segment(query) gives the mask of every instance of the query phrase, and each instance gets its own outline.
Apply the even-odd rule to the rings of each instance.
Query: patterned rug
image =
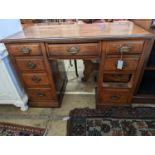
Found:
[[[97,110],[85,108],[86,109],[74,109],[74,110],[70,112],[70,120],[68,120],[67,125],[67,135],[72,136],[155,136],[155,108],[148,108],[144,107],[140,108],[120,107],[109,107],[104,110]]]
[[[45,135],[45,133],[46,129],[42,128],[32,127],[28,126],[24,126],[15,124],[7,123],[0,122],[0,136],[41,136]]]

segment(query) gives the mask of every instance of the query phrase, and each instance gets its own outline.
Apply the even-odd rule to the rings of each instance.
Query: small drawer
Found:
[[[43,88],[39,89],[31,88],[33,89],[28,89],[28,94],[30,101],[34,101],[49,100],[53,100],[55,98],[53,94],[52,95],[52,90],[49,88]]]
[[[105,73],[103,77],[103,82],[121,82],[126,83],[130,81],[131,75],[132,74],[121,74],[117,73],[119,74],[115,73],[116,74],[110,73]]]
[[[128,99],[130,94],[130,90],[128,89],[103,89],[101,92],[100,96],[101,102],[101,103],[106,104],[126,104],[128,103]]]
[[[37,56],[42,55],[41,48],[39,43],[20,43],[22,44],[17,43],[19,44],[10,44],[8,45],[9,51],[12,55],[17,56],[27,56],[32,55]]]
[[[123,66],[123,68],[121,69],[117,69],[117,65],[118,61],[120,58],[121,57],[114,57],[116,58],[110,57],[108,57],[105,59],[104,70],[115,71],[123,71],[125,70],[132,71],[136,70],[138,64],[139,58],[139,56],[135,57],[123,58],[123,63],[124,61]]]
[[[142,53],[143,46],[144,42],[143,40],[139,40],[137,41],[115,41],[108,43],[107,50],[107,54],[120,54],[122,52],[124,54],[135,54]]]
[[[44,71],[45,69],[44,62],[43,58],[16,58],[16,62],[18,67],[20,70],[21,71]]]
[[[72,56],[75,55],[73,56],[77,55],[90,56],[95,56],[99,55],[99,44],[97,43],[86,43],[84,44],[48,44],[48,50],[49,56],[54,56],[63,55],[70,56],[68,55]]]
[[[46,73],[23,73],[22,76],[25,83],[28,87],[41,86],[48,86],[49,85],[49,81]]]

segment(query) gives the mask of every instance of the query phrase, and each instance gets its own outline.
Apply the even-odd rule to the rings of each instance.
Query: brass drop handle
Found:
[[[32,81],[36,83],[39,83],[41,80],[41,78],[35,75],[32,77]]]
[[[46,94],[42,92],[37,92],[37,96],[42,97],[46,96]]]
[[[27,63],[27,67],[30,69],[35,69],[37,65],[30,61]]]
[[[71,54],[76,54],[80,51],[80,47],[70,47],[70,49],[69,47],[67,51]]]
[[[31,50],[30,48],[24,47],[22,48],[21,49],[21,53],[24,54],[30,54]]]
[[[127,53],[131,51],[132,47],[128,45],[123,45],[117,50],[121,53]]]
[[[114,95],[110,97],[112,98],[110,99],[115,100],[119,100],[121,96],[119,95]]]

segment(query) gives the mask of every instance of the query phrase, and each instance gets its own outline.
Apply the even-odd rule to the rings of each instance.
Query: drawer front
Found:
[[[41,101],[43,100],[39,101],[30,101],[29,104],[30,107],[35,107],[46,108],[44,107],[49,108],[59,107],[59,103],[55,100]]]
[[[23,79],[25,83],[28,87],[41,86],[48,86],[49,85],[49,81],[47,77],[47,74],[45,73],[24,73],[23,75],[22,73]]]
[[[129,95],[130,93],[129,89],[103,89],[100,96],[102,104],[103,103],[104,105],[104,103],[107,104],[127,104]]]
[[[121,69],[117,69],[117,63],[120,58],[121,57],[116,58],[112,58],[108,57],[105,59],[104,70],[114,71],[118,71],[121,70],[119,71],[128,70],[132,71],[136,70],[138,64],[139,58],[140,57],[128,58],[123,58],[123,63],[124,61],[123,66],[124,67],[120,70]]]
[[[30,101],[34,101],[49,100],[53,100],[55,98],[53,94],[52,95],[52,90],[49,88],[45,88],[37,89],[31,88],[33,89],[28,89],[28,94]]]
[[[99,44],[97,43],[88,43],[86,44],[48,44],[48,50],[49,56],[53,56],[64,55],[64,56],[67,55],[67,56],[72,55],[78,55],[95,56],[99,55]]]
[[[125,54],[143,53],[142,52],[144,41],[142,40],[139,41],[118,41],[110,42],[107,47],[107,54],[120,54],[122,52]]]
[[[45,69],[43,58],[25,58],[27,59],[23,58],[16,58],[16,62],[18,67],[20,70],[21,71],[44,71]]]
[[[118,74],[120,73],[116,74],[111,74],[113,73],[109,74],[105,73],[103,79],[104,82],[129,82],[131,75],[129,74]]]
[[[12,55],[17,56],[26,56],[33,55],[37,56],[42,55],[40,44],[36,43],[35,44],[33,43],[22,43],[20,44],[11,44],[7,47],[9,47],[9,51]]]

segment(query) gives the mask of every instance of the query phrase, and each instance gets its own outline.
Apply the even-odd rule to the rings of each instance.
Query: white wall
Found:
[[[22,27],[19,19],[0,19],[0,39],[2,39],[8,36],[18,32],[22,30]],[[4,48],[5,48],[3,44],[0,44],[0,51],[4,50]]]

